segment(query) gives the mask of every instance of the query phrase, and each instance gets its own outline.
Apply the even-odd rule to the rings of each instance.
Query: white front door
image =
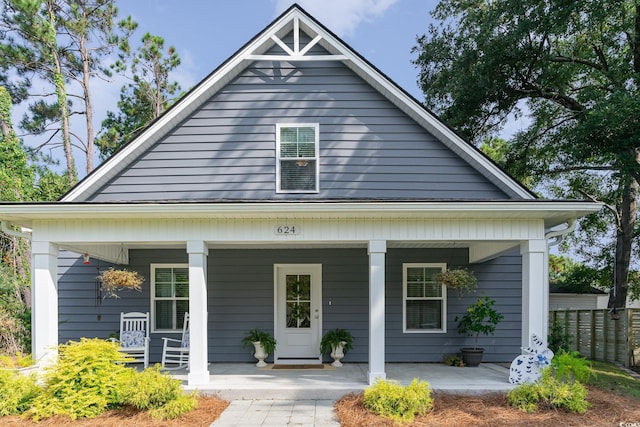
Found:
[[[321,307],[322,269],[320,264],[288,264],[286,265],[275,265],[275,336],[277,343],[275,355],[275,363],[284,364],[321,363],[320,346],[322,317],[321,316]]]

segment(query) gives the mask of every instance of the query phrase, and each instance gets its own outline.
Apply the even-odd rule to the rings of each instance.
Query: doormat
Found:
[[[335,368],[321,364],[273,364],[268,366],[270,367],[264,369],[283,370],[319,370]]]

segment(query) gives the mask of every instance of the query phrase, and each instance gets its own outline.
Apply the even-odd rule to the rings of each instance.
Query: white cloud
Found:
[[[359,24],[364,21],[370,21],[384,14],[385,11],[399,0],[297,0],[298,4],[340,37],[344,37],[353,34]],[[276,10],[279,14],[292,4],[292,0],[276,0]]]

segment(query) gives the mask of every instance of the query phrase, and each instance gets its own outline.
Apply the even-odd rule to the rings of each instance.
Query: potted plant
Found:
[[[484,349],[477,346],[479,334],[493,335],[497,324],[502,320],[504,316],[493,308],[495,301],[487,297],[477,299],[477,302],[468,307],[465,315],[460,318],[456,316],[455,321],[458,322],[457,331],[462,334],[467,334],[474,337],[474,346],[471,348],[461,348],[464,365],[469,366],[478,366],[482,360]]]
[[[352,349],[353,338],[350,332],[344,329],[337,328],[326,332],[323,336],[320,345],[321,355],[331,351],[330,355],[334,360],[331,366],[338,367],[342,366],[340,359],[342,359],[348,350]]]
[[[263,367],[268,365],[264,361],[268,356],[270,354],[274,352],[277,344],[275,338],[268,332],[256,328],[247,332],[247,335],[243,338],[242,343],[244,347],[254,347],[254,357],[259,360],[256,364],[257,367]]]
[[[464,268],[456,268],[452,269],[447,269],[440,272],[435,275],[434,280],[438,283],[446,286],[450,288],[457,289],[461,294],[465,294],[475,289],[476,289],[478,281],[473,272]]]
[[[141,286],[145,279],[137,272],[124,269],[115,269],[111,266],[110,268],[101,272],[97,278],[100,283],[102,288],[105,292],[105,297],[118,298],[117,292],[125,289],[141,291]]]

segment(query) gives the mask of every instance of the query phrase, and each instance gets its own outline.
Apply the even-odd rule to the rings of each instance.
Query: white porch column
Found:
[[[368,252],[369,256],[369,354],[368,379],[369,384],[373,384],[377,379],[386,379],[385,366],[385,265],[386,241],[382,240],[371,240],[369,244]]]
[[[33,241],[31,246],[32,262],[32,349],[35,361],[40,365],[54,364],[57,357],[58,335],[58,279],[57,258],[59,251],[58,246],[47,241]]]
[[[187,252],[189,256],[189,303],[190,325],[190,366],[188,376],[188,385],[193,386],[209,384],[208,357],[207,308],[207,267],[208,247],[204,241],[187,241]]]
[[[530,346],[531,334],[535,333],[540,338],[547,344],[548,326],[548,295],[549,291],[548,268],[545,264],[547,261],[547,252],[548,248],[546,240],[543,239],[528,240],[521,244],[522,268],[522,346],[526,347]]]

